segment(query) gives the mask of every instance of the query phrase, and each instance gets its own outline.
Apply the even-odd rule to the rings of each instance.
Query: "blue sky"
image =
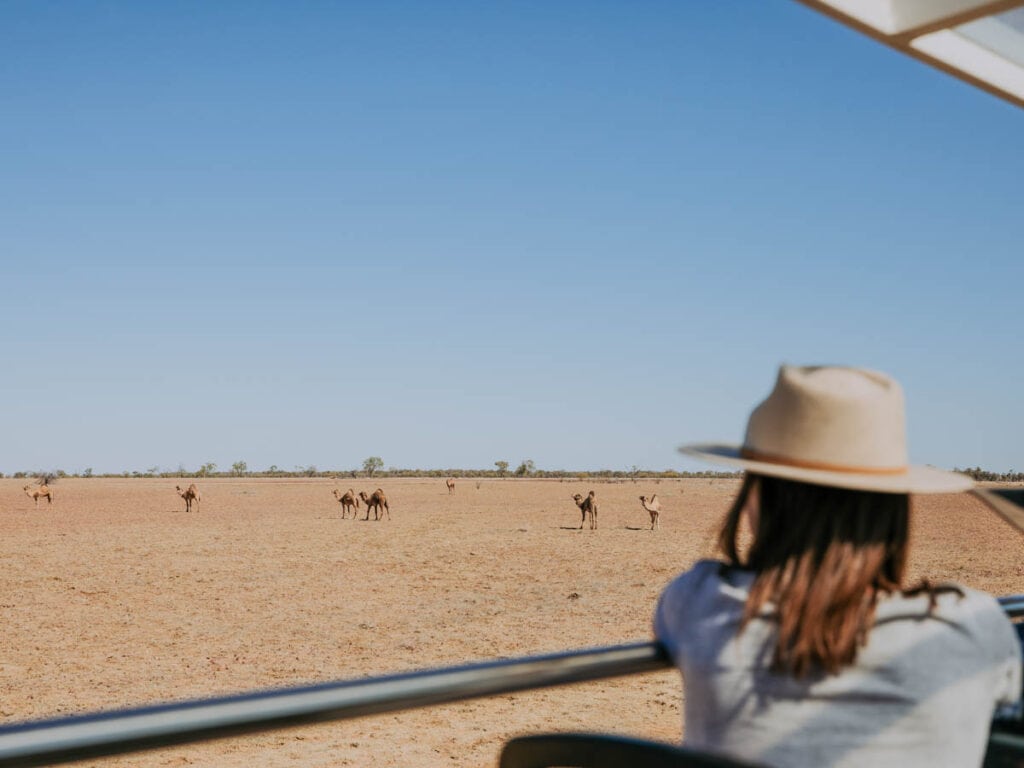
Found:
[[[398,468],[484,467],[531,458],[542,469],[698,468],[674,452],[683,441],[740,440],[749,409],[768,393],[780,362],[861,364],[894,374],[906,388],[911,460],[938,465],[1024,470],[1021,337],[1024,112],[873,42],[794,2],[521,2],[64,3],[17,0],[0,5],[0,349],[3,353],[0,470],[123,471],[205,464],[353,469],[371,454]]]

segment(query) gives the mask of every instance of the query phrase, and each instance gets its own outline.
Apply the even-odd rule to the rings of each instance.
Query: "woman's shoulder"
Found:
[[[954,619],[960,624],[974,629],[984,637],[998,631],[1012,630],[1012,622],[996,598],[987,593],[961,585],[956,585],[956,591],[951,590],[938,595],[936,602],[936,611],[940,617],[949,617]]]
[[[700,560],[672,580],[663,590],[655,611],[654,622],[655,634],[674,658],[688,641],[703,617],[720,611],[722,589],[725,582],[723,577],[729,570],[725,563],[715,560]]]
[[[660,601],[662,605],[676,610],[693,609],[699,606],[708,607],[718,607],[723,600],[741,603],[745,602],[751,579],[749,572],[734,568],[719,560],[705,559],[696,562],[687,570],[675,577],[664,589]]]
[[[1016,649],[1018,645],[1013,625],[997,599],[987,593],[958,584],[948,583],[911,590],[903,594],[896,594],[880,603],[876,615],[876,623],[891,619],[909,618],[914,620],[933,619],[956,628],[963,637],[971,637],[983,644],[1005,646]]]
[[[932,615],[944,619],[968,623],[981,617],[996,616],[1008,621],[1005,613],[996,599],[987,593],[954,582],[944,582],[933,584],[926,583],[901,593],[894,594],[885,599],[879,607],[881,613]]]
[[[666,588],[666,592],[690,592],[698,590],[702,587],[721,579],[728,568],[724,562],[712,559],[702,559],[693,564],[690,568],[675,577]]]

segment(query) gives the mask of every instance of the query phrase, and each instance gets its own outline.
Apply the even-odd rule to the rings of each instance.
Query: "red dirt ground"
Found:
[[[53,486],[55,502],[36,509],[21,489],[26,480],[0,479],[0,527],[3,531],[0,603],[0,722],[393,672],[650,639],[650,616],[659,593],[672,576],[711,551],[716,526],[738,484],[732,479],[596,483],[520,480],[461,480],[450,497],[442,480],[381,480],[391,502],[391,521],[343,520],[333,487],[372,490],[369,481],[223,479],[199,481],[202,502],[190,515],[167,479],[65,479]],[[673,671],[164,749],[91,763],[107,766],[490,766],[508,736],[544,730],[601,730],[677,742],[682,732],[680,681]],[[998,594],[1024,592],[1024,539],[969,496],[921,497],[915,504],[913,575],[960,582]],[[594,488],[600,505],[599,531],[577,530],[580,515],[569,496]],[[661,531],[652,532],[637,496],[657,493],[663,504]]]

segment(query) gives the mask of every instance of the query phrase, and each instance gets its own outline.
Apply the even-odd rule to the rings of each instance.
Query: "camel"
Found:
[[[582,515],[580,529],[582,529],[588,515],[590,516],[590,529],[593,530],[597,528],[597,518],[598,506],[595,499],[595,493],[592,489],[585,499],[579,494],[575,494],[572,498],[581,511]]]
[[[639,499],[644,509],[649,512],[651,520],[651,531],[660,528],[659,516],[660,518],[660,504],[655,493],[649,500],[642,494]]]
[[[38,506],[39,497],[46,497],[48,504],[52,504],[53,493],[46,484],[41,484],[37,486],[27,485],[22,489],[28,496],[34,500],[36,509]]]
[[[342,494],[336,489],[332,493],[342,506],[344,520],[346,517],[346,513],[351,511],[354,520],[357,516],[355,510],[359,510],[359,500],[355,495],[354,491],[350,488],[346,493]]]
[[[446,481],[448,492],[450,494],[454,493],[455,489],[455,478],[448,478]]]
[[[389,520],[390,514],[387,498],[382,489],[377,488],[369,498],[363,490],[358,494],[366,505],[366,517],[363,519],[368,521],[371,508],[374,512],[374,519],[378,520],[382,518],[381,508],[386,513]]]
[[[196,485],[193,483],[184,491],[181,490],[180,486],[176,486],[176,490],[181,497],[185,500],[186,506],[186,512],[190,512],[192,507],[193,502],[195,502],[198,512],[198,504],[201,499]]]

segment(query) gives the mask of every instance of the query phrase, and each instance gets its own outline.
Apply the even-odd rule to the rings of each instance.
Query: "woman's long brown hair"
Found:
[[[910,499],[908,495],[849,490],[748,474],[720,532],[719,543],[729,565],[754,571],[755,576],[745,608],[742,627],[768,609],[778,625],[778,637],[771,668],[801,677],[818,669],[832,674],[853,663],[873,624],[878,596],[902,590],[907,560]],[[753,540],[746,554],[741,554],[738,541],[742,511],[748,497],[757,488],[761,499]]]

